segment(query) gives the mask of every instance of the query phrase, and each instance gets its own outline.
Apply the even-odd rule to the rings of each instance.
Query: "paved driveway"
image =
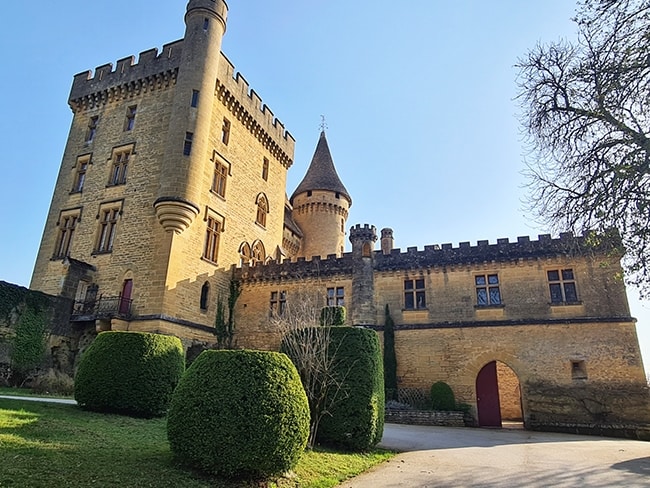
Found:
[[[402,451],[399,455],[363,474],[341,484],[340,488],[417,487],[631,487],[650,487],[650,442],[646,442],[565,434],[543,433],[520,430],[409,426],[387,423],[380,447]]]

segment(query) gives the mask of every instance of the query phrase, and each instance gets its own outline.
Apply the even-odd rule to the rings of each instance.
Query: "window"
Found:
[[[571,269],[563,269],[561,270],[551,270],[547,271],[547,275],[549,284],[550,294],[552,304],[571,303],[577,303],[578,301],[577,292],[573,270]]]
[[[113,151],[111,171],[109,178],[108,186],[112,186],[121,185],[126,183],[129,162],[132,154],[133,146],[117,148]]]
[[[89,123],[86,136],[86,142],[91,142],[93,141],[96,134],[97,127],[98,121],[98,116],[93,116],[92,118],[91,116]]]
[[[76,167],[76,171],[75,178],[72,190],[72,193],[77,193],[82,191],[85,181],[86,175],[88,168],[90,160],[90,156],[86,156],[78,159]]]
[[[203,29],[205,31],[207,31],[209,26],[209,20],[208,18],[204,18]]]
[[[125,131],[129,131],[133,130],[135,123],[135,119],[137,108],[136,104],[132,106],[128,107],[126,117],[124,128]]]
[[[190,155],[192,146],[193,135],[194,134],[190,132],[186,132],[183,149],[183,155],[188,156]]]
[[[327,288],[327,306],[344,306],[344,287],[333,287],[331,288]]]
[[[95,252],[100,253],[107,253],[112,251],[116,231],[117,223],[120,212],[120,207],[110,207],[100,209],[99,220],[100,220],[98,237]]]
[[[252,256],[251,249],[250,245],[246,242],[243,242],[240,246],[239,250],[240,258],[240,264],[242,265],[246,264],[250,264]]]
[[[489,274],[487,275],[479,275],[475,276],[475,280],[477,303],[476,301],[478,307],[487,306],[494,306],[501,305],[502,303],[500,292],[498,274]]]
[[[59,231],[54,254],[54,258],[63,258],[69,255],[70,247],[76,226],[77,223],[80,217],[80,211],[78,210],[71,213],[66,213],[61,215],[58,223]]]
[[[422,309],[426,308],[425,288],[424,279],[408,279],[404,281],[404,299],[405,309]]]
[[[217,263],[220,234],[222,230],[222,222],[213,216],[207,216],[206,236],[205,245],[203,254],[203,258],[213,263]]]
[[[218,195],[225,198],[226,184],[229,170],[227,166],[220,161],[215,159],[215,166],[212,186],[211,190]]]
[[[263,159],[262,174],[262,179],[267,182],[268,178],[269,164],[269,160],[266,158]]]
[[[266,197],[262,194],[259,194],[257,200],[257,209],[256,222],[263,227],[267,226],[266,225],[266,217],[269,209],[268,204]]]
[[[231,125],[230,121],[225,118],[223,120],[221,139],[221,140],[224,145],[228,145],[230,135]]]
[[[571,369],[572,379],[587,379],[587,374],[585,362],[584,360],[571,360]]]
[[[270,316],[281,316],[284,314],[286,307],[286,291],[272,291],[270,299]]]
[[[265,253],[265,249],[261,241],[256,241],[253,245],[251,251],[251,255],[252,265],[257,265],[264,264],[266,255]]]
[[[195,108],[198,106],[199,96],[199,91],[197,90],[192,90],[191,102],[190,106]]]
[[[208,282],[205,282],[202,287],[201,289],[200,302],[200,309],[204,311],[208,310],[208,305],[210,286]]]

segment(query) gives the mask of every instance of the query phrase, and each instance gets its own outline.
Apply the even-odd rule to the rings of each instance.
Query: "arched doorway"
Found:
[[[498,361],[490,361],[478,373],[476,381],[477,407],[479,427],[502,427],[502,421],[515,422],[521,422],[523,418],[521,402],[521,390],[519,380],[515,372],[505,363]]]

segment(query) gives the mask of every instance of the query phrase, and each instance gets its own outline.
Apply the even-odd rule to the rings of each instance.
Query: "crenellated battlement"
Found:
[[[69,106],[75,111],[109,102],[174,84],[179,71],[184,40],[183,39],[164,45],[161,52],[156,48],[141,52],[136,63],[134,55],[116,61],[114,70],[112,62],[99,66],[92,72],[88,70],[75,75],[69,97]],[[216,95],[243,125],[263,143],[275,157],[287,167],[291,166],[295,145],[295,139],[285,128],[283,124],[250,86],[242,74],[236,71],[234,66],[222,52],[215,89]]]
[[[228,58],[223,53],[219,67],[219,74],[216,87],[217,95],[222,102],[242,123],[246,127],[262,142],[277,159],[288,168],[292,165],[295,145],[295,139],[285,128],[283,124],[250,86],[246,79],[235,68]]]
[[[134,63],[135,57],[131,56],[118,60],[114,70],[111,62],[97,67],[93,74],[90,70],[75,74],[69,98],[69,104],[74,111],[90,106],[109,102],[113,99],[133,92],[148,91],[164,85],[174,84],[177,75],[182,51],[183,39],[164,45],[159,55],[157,47],[141,52],[138,57],[138,62]]]
[[[416,247],[408,247],[404,253],[399,247],[386,254],[381,251],[374,251],[374,270],[379,271],[475,264],[490,262],[504,262],[562,256],[603,255],[618,257],[623,256],[619,238],[613,237],[597,236],[589,235],[576,237],[571,233],[562,233],[559,238],[553,239],[550,234],[540,234],[535,241],[528,236],[518,237],[514,243],[507,238],[499,238],[496,243],[490,244],[488,240],[479,240],[474,247],[468,242],[460,242],[456,248],[450,243],[439,245],[426,245],[421,251]],[[354,259],[352,253],[346,253],[339,258],[332,254],[325,259],[315,256],[310,261],[299,257],[296,262],[286,258],[282,263],[272,262],[265,265],[245,266],[235,270],[236,276],[246,282],[255,281],[269,281],[287,279],[294,279],[352,273]],[[371,235],[375,227],[367,225],[355,225],[350,230],[350,238],[354,234]]]

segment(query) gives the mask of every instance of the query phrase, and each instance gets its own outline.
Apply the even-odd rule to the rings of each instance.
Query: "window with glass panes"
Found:
[[[106,208],[101,210],[100,214],[100,218],[98,238],[96,248],[96,252],[111,252],[112,250],[120,209],[118,208]]]
[[[113,160],[110,178],[109,181],[109,186],[121,185],[126,183],[129,162],[131,154],[131,148],[125,150],[115,151],[113,155]]]
[[[207,220],[205,245],[203,254],[203,258],[213,263],[217,263],[218,250],[219,246],[219,241],[221,229],[221,222],[213,217],[209,216]]]
[[[561,269],[559,270],[547,270],[547,276],[548,278],[551,303],[555,304],[562,303],[577,303],[578,301],[575,279],[573,269]]]
[[[426,307],[425,283],[423,278],[418,279],[408,279],[404,281],[404,309],[422,309]]]
[[[272,291],[270,299],[270,315],[283,315],[286,307],[286,291]]]
[[[333,287],[331,288],[327,288],[327,306],[344,306],[344,287]]]
[[[54,255],[55,258],[60,258],[68,256],[73,236],[80,215],[77,211],[76,213],[61,216],[59,223],[59,232]]]
[[[477,306],[501,305],[502,301],[500,292],[498,274],[488,274],[486,275],[479,275],[475,276],[475,281],[477,302]]]

